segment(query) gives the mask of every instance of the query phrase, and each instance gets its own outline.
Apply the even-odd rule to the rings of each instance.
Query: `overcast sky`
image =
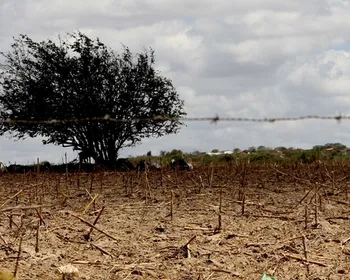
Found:
[[[73,0],[48,1],[40,0],[0,0],[0,50],[8,51],[13,38],[24,33],[36,41],[79,30],[91,37],[99,37],[104,43],[118,51],[122,44],[130,47],[134,53],[151,46],[156,53],[156,67],[161,70],[163,75],[171,78],[179,94],[185,101],[185,107],[189,117],[213,116],[217,113],[222,117],[287,117],[312,114],[321,115],[350,115],[350,0],[295,0],[291,1],[271,0],[181,0],[174,1],[166,0]],[[209,151],[215,148],[226,150],[262,145],[271,147],[280,146],[309,148],[318,144],[337,142],[350,146],[350,121],[344,121],[339,124],[334,121],[299,121],[275,123],[252,123],[220,122],[214,125],[207,122],[188,122],[179,134],[156,139],[147,139],[139,146],[121,151],[121,156],[144,154],[151,150],[154,155],[161,150],[181,149],[188,152],[196,150]],[[53,146],[43,146],[40,139],[27,139],[20,142],[0,136],[0,162],[32,163],[37,158],[59,163],[67,152],[70,160],[75,156],[71,150]]]

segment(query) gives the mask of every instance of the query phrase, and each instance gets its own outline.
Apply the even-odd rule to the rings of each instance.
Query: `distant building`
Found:
[[[222,155],[227,154],[233,154],[233,151],[227,150],[226,151],[212,152],[208,152],[207,155],[214,156]]]

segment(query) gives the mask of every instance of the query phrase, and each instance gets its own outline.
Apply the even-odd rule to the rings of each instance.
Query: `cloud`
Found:
[[[280,67],[277,75],[283,86],[282,90],[286,93],[290,103],[296,105],[296,109],[293,110],[294,113],[301,114],[307,110],[311,113],[327,115],[341,113],[346,114],[350,114],[349,105],[349,97],[348,93],[350,88],[349,77],[350,79],[350,52],[330,50],[321,53],[307,56],[301,56],[292,61],[288,61]]]
[[[42,0],[26,0],[19,2],[3,0],[0,5],[0,26],[5,27],[0,29],[0,50],[8,50],[13,37],[23,32],[36,40],[42,40],[62,34],[79,30],[92,37],[98,37],[109,46],[118,51],[122,44],[130,47],[134,53],[151,46],[155,51],[157,66],[163,75],[169,77],[185,102],[185,107],[189,117],[212,117],[218,114],[223,117],[288,117],[313,114],[318,115],[350,114],[350,81],[350,42],[348,36],[350,1],[340,0],[281,1],[277,0],[239,0],[235,1],[223,0],[212,1],[206,0],[180,0],[175,2],[169,0],[73,1],[63,0],[48,4]],[[214,125],[209,122],[190,122],[178,134],[156,139],[146,139],[142,145],[121,151],[121,156],[143,154],[150,150],[154,153],[175,148],[188,151],[201,150],[244,148],[251,146],[294,146],[307,147],[328,142],[341,142],[350,146],[349,135],[345,132],[350,128],[348,122],[316,121],[273,123],[220,122]],[[59,162],[66,151],[71,158],[75,155],[70,150],[52,146],[43,147],[39,139],[29,139],[22,142],[14,142],[3,137],[0,140],[0,161],[32,162],[38,156]]]

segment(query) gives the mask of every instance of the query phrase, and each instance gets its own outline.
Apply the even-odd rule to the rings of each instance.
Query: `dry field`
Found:
[[[280,166],[264,165],[241,165],[205,167],[198,167],[189,172],[125,173],[63,174],[0,174],[0,249],[0,266],[13,272],[17,266],[17,279],[61,279],[58,268],[63,265],[71,264],[79,270],[79,276],[74,279],[194,279],[261,279],[264,273],[279,279],[350,279],[350,229],[349,224],[350,202],[348,195],[350,164],[319,164],[310,165]]]

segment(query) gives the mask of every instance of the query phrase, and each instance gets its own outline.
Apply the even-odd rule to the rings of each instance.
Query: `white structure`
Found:
[[[216,152],[217,153],[212,152],[206,153],[211,156],[216,156],[226,154],[233,154],[233,151],[227,150],[226,151],[222,151]]]

